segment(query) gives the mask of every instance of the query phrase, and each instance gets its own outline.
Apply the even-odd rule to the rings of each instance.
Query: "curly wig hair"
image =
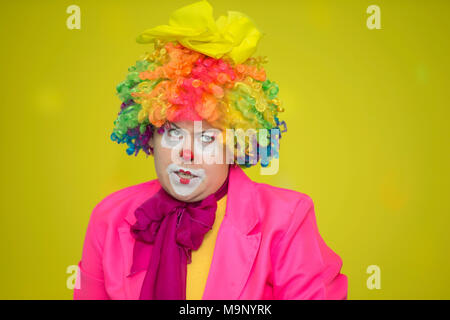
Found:
[[[278,84],[268,79],[262,65],[268,61],[266,57],[251,57],[242,63],[236,64],[229,58],[216,59],[185,47],[176,41],[165,41],[159,40],[154,43],[154,52],[143,55],[129,70],[125,80],[119,83],[116,89],[122,103],[117,117],[114,122],[114,128],[110,138],[118,143],[126,143],[128,147],[126,151],[128,155],[137,155],[141,149],[147,156],[153,153],[148,143],[155,129],[164,130],[165,123],[188,120],[206,120],[209,124],[225,133],[226,129],[260,131],[264,132],[245,139],[232,142],[237,157],[239,153],[245,154],[245,161],[238,164],[245,169],[260,162],[263,167],[268,166],[272,158],[278,158],[278,142],[281,135],[280,125],[285,125],[285,121],[279,122],[278,113],[283,111],[278,95]]]

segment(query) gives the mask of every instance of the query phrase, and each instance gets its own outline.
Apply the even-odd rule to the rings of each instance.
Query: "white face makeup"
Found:
[[[166,170],[168,174],[170,182],[173,188],[174,192],[181,196],[187,196],[193,193],[196,189],[206,177],[204,169],[187,169],[173,163],[168,166]]]
[[[193,202],[201,200],[213,193],[222,185],[226,178],[229,170],[229,164],[225,162],[225,159],[217,159],[217,155],[223,155],[225,147],[223,143],[222,134],[221,130],[212,126],[205,120],[200,121],[201,127],[197,121],[184,120],[183,121],[169,122],[164,126],[163,131],[159,130],[152,137],[148,144],[154,149],[154,155],[155,169],[159,180],[163,188],[174,197],[182,201]],[[204,159],[209,156],[216,159],[211,163]]]
[[[213,128],[207,129],[209,130],[202,131],[202,124],[199,120],[194,123],[194,134],[198,136],[196,136],[194,142],[194,155],[201,155],[201,159],[207,164],[218,163],[216,164],[222,163],[223,159],[222,140],[223,142],[222,134],[220,130]]]
[[[213,128],[203,131],[202,132],[201,121],[195,121],[194,130],[194,163],[199,164],[204,161],[208,164],[217,163],[221,163],[222,159],[222,146],[221,131]],[[163,148],[172,149],[172,162],[177,162],[178,157],[180,151],[183,147],[186,140],[190,141],[190,134],[187,130],[173,126],[173,127],[166,129],[163,134],[161,140],[161,145]]]
[[[161,146],[168,149],[179,148],[181,148],[185,139],[189,134],[190,133],[185,130],[180,128],[172,127],[174,128],[167,128],[165,129],[161,139]]]

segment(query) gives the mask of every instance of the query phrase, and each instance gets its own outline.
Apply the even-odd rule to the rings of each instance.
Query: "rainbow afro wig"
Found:
[[[254,141],[232,141],[236,156],[243,151],[245,161],[237,164],[244,168],[260,162],[262,166],[267,166],[273,157],[278,158],[279,139],[282,132],[287,130],[285,122],[278,119],[278,113],[283,111],[278,96],[278,84],[266,78],[266,73],[262,65],[268,62],[266,57],[251,57],[262,35],[247,16],[239,12],[229,11],[227,16],[222,16],[214,21],[210,4],[204,0],[173,11],[168,25],[162,25],[145,31],[136,38],[138,43],[154,43],[154,50],[144,55],[129,69],[125,80],[119,83],[116,89],[122,103],[110,138],[118,143],[126,143],[128,147],[126,151],[128,155],[137,155],[141,149],[148,155],[153,153],[148,143],[155,129],[160,133],[168,122],[204,120],[224,133],[228,129],[244,131],[266,129],[267,134],[253,134]],[[285,128],[281,132],[281,124]]]

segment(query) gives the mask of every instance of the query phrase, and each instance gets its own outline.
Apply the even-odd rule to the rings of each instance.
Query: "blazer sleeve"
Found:
[[[110,300],[105,288],[102,261],[103,243],[98,239],[104,239],[105,231],[102,232],[102,227],[99,218],[98,204],[92,212],[88,225],[83,246],[82,257],[78,264],[78,269],[73,296],[73,300]]]
[[[298,201],[291,217],[291,222],[286,232],[276,247],[273,255],[274,259],[273,290],[275,299],[284,300],[308,299],[327,300],[336,300],[347,299],[348,280],[346,276],[340,273],[342,262],[341,258],[326,245],[320,234],[317,226],[313,201],[307,196]]]

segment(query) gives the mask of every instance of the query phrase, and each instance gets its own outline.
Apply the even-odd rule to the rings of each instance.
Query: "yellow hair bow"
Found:
[[[139,35],[136,40],[139,43],[151,43],[158,39],[169,41],[177,41],[186,47],[214,58],[218,59],[224,56],[228,56],[237,64],[242,63],[254,53],[262,34],[255,26],[248,16],[242,13],[234,11],[228,11],[228,16],[221,16],[214,22],[213,11],[211,5],[205,0],[203,0],[178,9],[171,14],[169,21],[169,25],[162,25],[146,30]]]

